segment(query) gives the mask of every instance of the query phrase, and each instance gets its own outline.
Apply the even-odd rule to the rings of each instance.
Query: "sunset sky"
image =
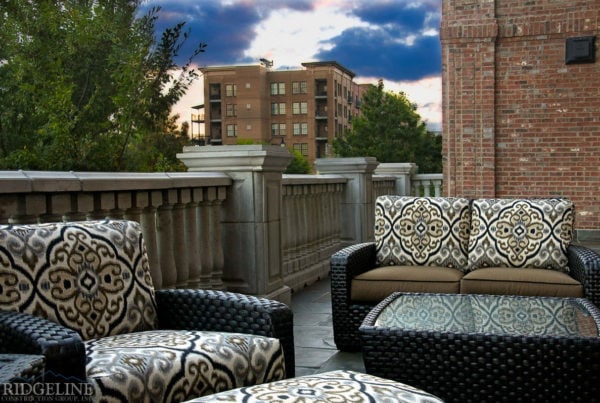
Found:
[[[188,57],[198,42],[207,43],[206,51],[194,60],[200,67],[209,66],[258,64],[260,57],[273,61],[273,69],[300,69],[303,62],[318,61],[336,61],[356,74],[355,81],[359,83],[374,83],[383,78],[385,89],[394,92],[404,91],[410,100],[418,105],[418,112],[432,130],[441,130],[441,47],[439,37],[441,13],[441,0],[152,0],[144,3],[144,7],[161,6],[157,29],[161,31],[183,20],[190,31],[190,38],[181,53],[182,60]],[[185,120],[191,112],[190,106],[202,103],[201,80],[198,80],[175,109]]]

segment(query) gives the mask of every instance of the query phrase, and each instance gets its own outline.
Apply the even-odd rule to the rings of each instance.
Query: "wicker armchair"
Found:
[[[358,329],[365,317],[377,303],[370,304],[361,302],[353,302],[350,297],[352,280],[355,277],[376,267],[376,248],[375,243],[363,243],[347,247],[333,254],[330,261],[331,267],[331,292],[334,340],[338,349],[344,351],[355,351],[360,350],[362,344]],[[580,282],[584,288],[585,297],[600,308],[600,256],[590,249],[582,246],[571,245],[568,249],[568,257],[571,276]]]
[[[86,382],[92,385],[96,401],[104,397],[112,401],[181,401],[225,390],[294,376],[293,313],[287,305],[272,300],[223,291],[191,289],[153,290],[145,247],[138,224],[130,221],[105,220],[74,223],[0,226],[0,353],[23,354],[40,354],[46,356],[44,382]]]

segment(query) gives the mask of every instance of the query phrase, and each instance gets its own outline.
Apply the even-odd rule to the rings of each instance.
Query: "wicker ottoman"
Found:
[[[600,400],[600,310],[586,299],[482,295],[394,293],[375,307],[367,316],[360,328],[366,372],[412,385],[432,393],[448,402],[515,402],[592,402]]]
[[[439,398],[416,388],[386,379],[356,372],[339,370],[277,381],[260,385],[249,386],[195,399],[188,402],[245,402],[249,403],[270,401],[283,402],[394,402],[428,403],[443,402]]]

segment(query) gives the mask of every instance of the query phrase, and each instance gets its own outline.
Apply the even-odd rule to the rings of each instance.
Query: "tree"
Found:
[[[289,174],[309,174],[311,170],[310,163],[306,157],[302,155],[299,151],[295,150],[290,150],[294,158],[290,162],[284,173]]]
[[[3,44],[0,50],[0,168],[9,169],[140,171],[178,168],[171,148],[164,145],[183,141],[169,112],[198,74],[191,68],[192,59],[205,49],[201,43],[183,66],[177,66],[174,60],[188,36],[183,22],[166,30],[157,38],[154,31],[159,9],[153,8],[138,18],[140,0],[86,1],[55,0],[43,2],[8,0],[0,3],[0,40]],[[177,69],[179,76],[172,76]]]
[[[366,156],[375,157],[380,162],[415,162],[419,167],[420,172],[441,172],[442,168],[441,149],[441,137],[427,131],[425,124],[416,110],[416,106],[410,102],[404,93],[395,94],[384,90],[384,83],[380,80],[377,86],[370,86],[363,96],[361,106],[361,114],[352,119],[352,127],[341,137],[335,139],[333,145],[334,152],[341,157],[351,157]]]

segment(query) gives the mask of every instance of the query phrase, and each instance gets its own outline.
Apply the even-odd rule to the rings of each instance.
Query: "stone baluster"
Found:
[[[292,199],[293,186],[288,185],[282,187],[282,272],[284,276],[289,274],[291,270],[291,251],[293,247],[293,239],[294,229],[292,221],[293,211],[293,197]]]
[[[93,198],[92,194],[79,192],[80,193],[72,193],[69,195],[70,201],[70,209],[63,216],[63,221],[84,221],[93,209]]]
[[[177,191],[174,189],[162,190],[162,202],[157,211],[157,240],[159,253],[160,267],[162,275],[162,288],[175,288],[177,281],[177,271],[174,252],[174,241],[173,210],[173,206],[177,201]]]
[[[300,223],[305,223],[304,218],[305,201],[304,194],[305,185],[300,185],[298,186],[294,186],[294,210],[293,214],[294,226],[294,247],[292,250],[292,270],[294,273],[298,271],[302,265],[302,261],[301,260],[303,252],[304,244],[303,242],[306,238],[304,231],[306,224],[300,226]]]
[[[223,250],[221,228],[221,209],[224,198],[224,189],[220,189],[210,188],[216,190],[215,195],[216,195],[215,199],[210,202],[210,212],[209,216],[210,222],[210,242],[213,250],[212,257],[211,285],[213,289],[222,290],[226,288],[223,281],[224,269],[224,262],[225,260]]]
[[[138,205],[142,210],[140,218],[140,222],[148,255],[149,265],[154,286],[158,289],[163,288],[163,283],[161,261],[159,254],[157,219],[158,206],[162,203],[162,191],[148,191],[146,192],[138,192],[136,196]]]
[[[185,209],[186,242],[188,254],[188,265],[189,279],[188,284],[190,288],[200,288],[201,264],[201,247],[199,230],[201,226],[199,214],[199,206],[202,199],[202,188],[191,188],[191,198]]]
[[[172,218],[171,222],[173,234],[172,245],[176,271],[176,287],[181,288],[187,288],[189,277],[189,265],[186,230],[186,206],[191,199],[190,189],[182,188],[176,190],[176,201],[173,205],[171,214]]]
[[[213,249],[210,233],[211,229],[211,221],[210,217],[211,213],[211,202],[206,199],[206,195],[203,195],[203,197],[199,204],[198,211],[199,218],[197,231],[202,252],[201,257],[201,270],[199,278],[199,287],[208,289],[212,288],[212,283],[213,257],[212,259]],[[207,193],[207,189],[203,189],[203,193]]]
[[[42,194],[17,194],[16,208],[8,221],[15,224],[31,224],[39,222],[39,215],[45,214],[46,210],[46,197]]]

